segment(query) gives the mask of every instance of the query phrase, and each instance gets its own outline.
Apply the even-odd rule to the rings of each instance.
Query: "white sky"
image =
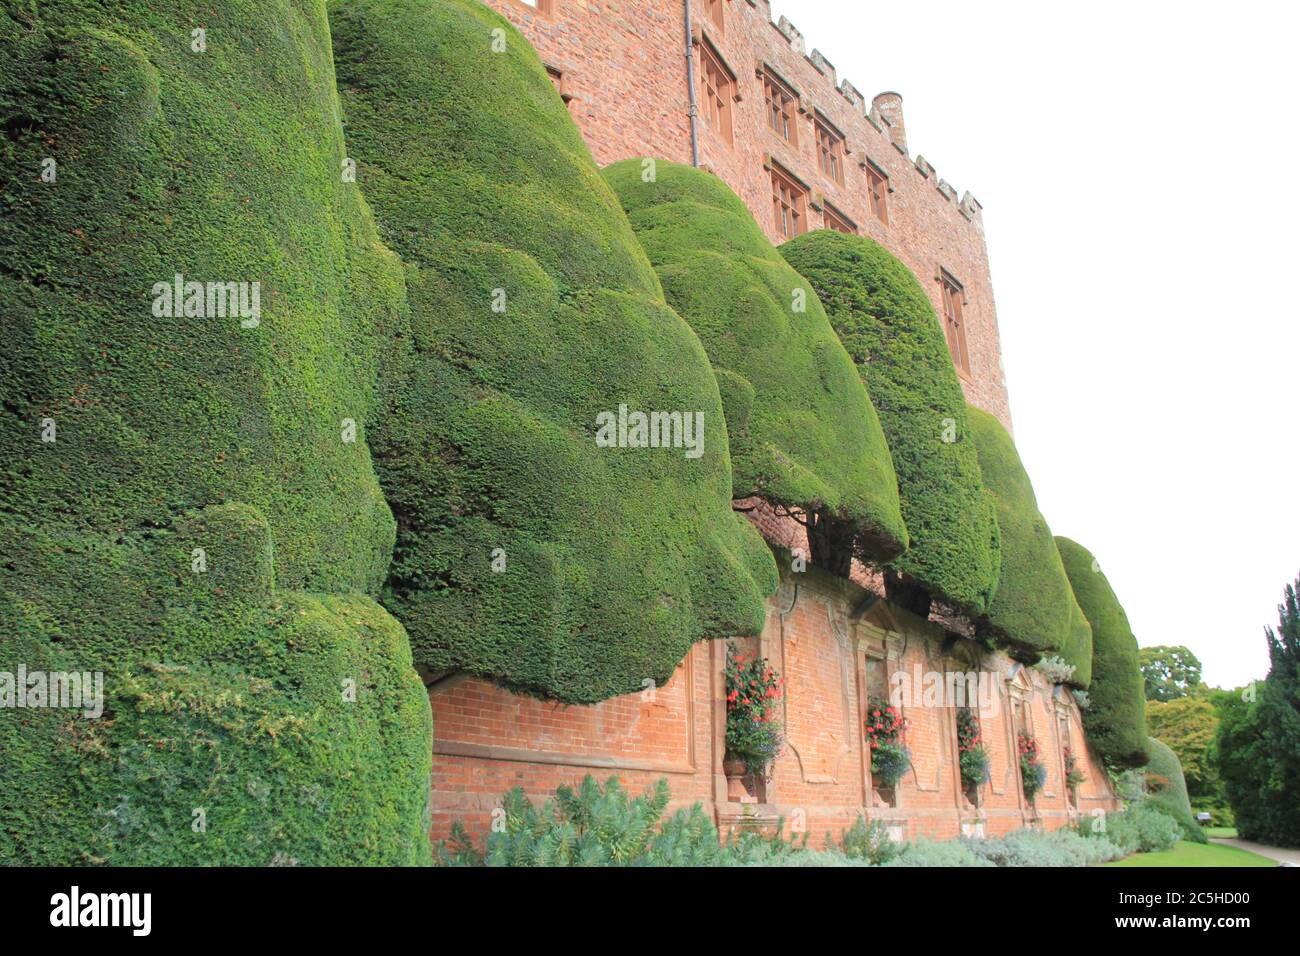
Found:
[[[887,88],[901,93],[911,154],[922,153],[960,193],[968,188],[982,202],[1017,444],[1051,528],[1093,550],[1124,605],[1141,645],[1185,644],[1199,656],[1209,684],[1235,687],[1267,672],[1263,624],[1275,625],[1283,587],[1300,573],[1299,435],[1300,310],[1296,258],[1300,211],[1294,180],[1300,162],[1298,122],[1300,4],[1092,0],[1087,4],[978,0],[891,4],[861,0],[773,0],[773,17],[785,14],[867,98]]]

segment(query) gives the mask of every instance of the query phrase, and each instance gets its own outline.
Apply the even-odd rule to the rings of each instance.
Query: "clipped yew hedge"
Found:
[[[892,568],[944,603],[973,618],[987,612],[997,585],[1000,562],[1000,538],[993,501],[985,492],[976,448],[970,436],[965,401],[939,321],[922,287],[907,267],[879,244],[868,238],[819,229],[782,244],[780,254],[811,284],[826,309],[832,325],[857,367],[880,419],[897,475],[902,514],[910,536],[910,548],[892,563]]]
[[[434,673],[462,671],[565,702],[590,703],[667,680],[694,641],[757,632],[764,622],[764,598],[775,589],[775,562],[759,536],[731,507],[732,484],[722,400],[705,351],[688,325],[665,304],[658,280],[533,48],[499,14],[472,0],[344,0],[331,6],[331,24],[349,147],[358,162],[358,178],[386,241],[405,262],[413,353],[404,370],[384,377],[393,405],[370,435],[384,489],[398,520],[397,546],[382,602],[407,626],[417,664]],[[601,416],[627,412],[678,412],[703,418],[703,449],[599,446]]]
[[[1033,489],[1010,435],[992,415],[968,406],[968,419],[977,451],[984,484],[994,497],[1001,538],[1001,561],[998,585],[987,614],[976,625],[981,634],[1025,662],[1032,663],[1047,655],[1060,655],[1070,641],[1073,596],[1047,523],[1038,509]]]
[[[1090,706],[1082,713],[1089,741],[1107,764],[1115,768],[1138,768],[1147,762],[1147,742],[1143,680],[1138,664],[1138,645],[1123,609],[1099,565],[1088,550],[1070,539],[1058,536],[1056,543],[1074,593],[1092,629],[1093,649],[1091,684],[1089,688]]]
[[[1193,813],[1180,760],[1172,749],[1158,738],[1148,737],[1147,790],[1147,800],[1174,818],[1183,830],[1185,838],[1194,842],[1207,843],[1208,839]]]
[[[1074,671],[1068,682],[1071,686],[1087,690],[1091,682],[1093,646],[1092,628],[1077,601],[1073,597],[1072,592],[1068,634],[1059,655],[1064,661],[1074,667]]]
[[[159,0],[111,4],[9,4],[0,14],[1,161],[6,171],[0,220],[0,305],[5,332],[0,381],[0,670],[101,672],[105,709],[99,720],[58,708],[0,710],[0,862],[55,864],[399,864],[425,861],[430,713],[402,627],[372,600],[385,576],[395,531],[363,438],[379,400],[374,384],[403,309],[401,269],[381,245],[356,187],[342,181],[343,146],[323,2],[216,0],[195,11]],[[213,315],[206,296],[168,309],[155,285],[190,281],[259,283],[259,312]],[[345,442],[346,418],[356,423],[358,441]],[[206,49],[193,49],[199,24],[206,28]]]
[[[721,179],[705,171],[673,163],[632,159],[613,164],[604,171],[661,281],[668,303],[688,322],[701,339],[718,378],[726,411],[736,497],[760,496],[775,504],[824,513],[843,523],[863,560],[881,561],[896,557],[907,544],[907,533],[900,510],[897,479],[877,413],[814,291],[766,238],[746,206]]]

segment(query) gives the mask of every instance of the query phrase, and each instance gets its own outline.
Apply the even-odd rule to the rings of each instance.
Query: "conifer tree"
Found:
[[[1232,709],[1225,712],[1217,743],[1226,794],[1235,815],[1238,832],[1243,838],[1287,846],[1300,846],[1300,593],[1300,579],[1285,588],[1283,603],[1279,605],[1279,629],[1266,628],[1271,668],[1265,681],[1252,685],[1254,699],[1245,710]]]

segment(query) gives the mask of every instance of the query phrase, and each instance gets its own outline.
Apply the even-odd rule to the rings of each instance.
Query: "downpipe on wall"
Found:
[[[693,49],[694,44],[693,35],[691,0],[684,0],[685,41],[685,54],[686,58],[689,100],[689,116],[692,159],[692,166],[698,168],[700,165],[698,118],[699,114],[698,107]]]

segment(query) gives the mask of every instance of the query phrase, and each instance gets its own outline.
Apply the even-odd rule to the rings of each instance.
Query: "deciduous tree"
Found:
[[[1202,665],[1198,658],[1185,646],[1154,646],[1140,649],[1139,664],[1143,674],[1145,695],[1148,700],[1167,701],[1186,696],[1200,686]]]

